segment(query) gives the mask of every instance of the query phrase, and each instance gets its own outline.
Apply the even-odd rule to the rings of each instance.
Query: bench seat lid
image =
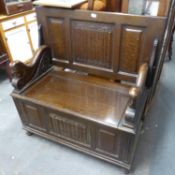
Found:
[[[47,106],[52,107],[61,112],[63,112],[92,121],[99,122],[99,123],[113,127],[118,127],[118,125],[123,116],[130,99],[128,93],[129,87],[120,84],[106,79],[92,76],[62,71],[56,71],[54,70],[44,77],[39,81],[22,94],[26,97],[36,101],[42,104]]]

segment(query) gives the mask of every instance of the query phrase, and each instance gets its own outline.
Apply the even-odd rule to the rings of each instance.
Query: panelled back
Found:
[[[45,43],[51,47],[54,59],[53,60],[55,64],[81,71],[114,79],[133,80],[135,77],[139,67],[144,62],[149,62],[151,55],[153,45],[153,41],[157,38],[161,44],[161,42],[165,26],[166,18],[128,15],[104,12],[97,12],[78,10],[72,10],[44,7],[37,7],[38,22],[43,26],[43,34]]]

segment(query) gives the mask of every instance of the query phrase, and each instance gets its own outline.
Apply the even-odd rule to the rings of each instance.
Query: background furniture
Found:
[[[7,57],[7,55],[5,51],[5,49],[2,42],[1,41],[0,39],[0,68],[5,69],[10,80],[11,80],[11,73],[9,65],[9,61]]]
[[[37,50],[38,46],[38,27],[36,19],[36,15],[34,10],[30,10],[32,11],[28,11],[14,15],[9,16],[5,16],[1,15],[0,18],[0,31],[2,38],[2,40],[6,50],[6,52],[10,61],[11,62],[17,60],[19,60],[23,62],[28,62],[32,58],[35,51]]]
[[[98,11],[106,11],[117,12],[121,12],[121,5],[122,0],[109,0],[111,1],[103,0],[87,0],[89,1],[85,3],[81,5],[80,4],[80,9],[86,9],[84,10],[90,9]]]
[[[112,0],[108,1],[104,0],[89,0],[88,3],[85,3],[79,7],[82,9],[87,9],[85,10],[89,9],[87,8],[99,11],[101,10],[105,11],[118,12],[134,14],[144,15],[144,14],[148,15],[159,16],[167,16],[170,3],[170,0]],[[149,12],[151,9],[152,13],[150,15]],[[88,5],[89,2],[89,7]]]
[[[89,10],[102,11],[106,10],[107,5],[107,1],[105,0],[88,0],[88,2],[86,2],[82,4],[81,4],[79,8],[84,10],[88,10],[89,8]]]
[[[18,13],[29,10],[31,10],[33,7],[31,0],[22,0],[24,1],[16,0],[0,0],[0,14],[10,15]]]
[[[67,8],[71,9],[69,8],[73,8],[80,5],[81,4],[87,1],[88,0],[57,0],[59,1],[51,0],[38,0],[34,2],[34,5],[49,6],[54,7]]]

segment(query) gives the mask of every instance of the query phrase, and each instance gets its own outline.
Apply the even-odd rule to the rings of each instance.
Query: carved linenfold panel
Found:
[[[50,115],[49,113],[49,123],[50,129],[52,133],[64,138],[69,139],[73,140],[71,141],[77,142],[81,144],[88,145],[90,144],[90,135],[89,130],[86,125],[83,124],[76,121],[70,120],[66,118],[60,116],[56,114],[51,113]]]
[[[72,21],[71,26],[72,29],[71,33],[72,49],[73,59],[74,63],[79,63],[89,65],[111,69],[112,67],[112,37],[114,25],[112,24],[99,23],[91,22],[76,21]]]
[[[52,39],[51,46],[53,54],[54,57],[59,59],[66,60],[67,60],[66,57],[66,41],[65,37],[66,39],[65,28],[65,23],[64,19],[60,18],[50,18],[52,17],[48,18],[48,29],[49,35]]]
[[[43,127],[43,123],[41,115],[41,113],[38,108],[30,105],[24,105],[25,112],[28,120],[28,124],[32,127],[36,128],[40,130],[45,130]]]
[[[116,136],[116,133],[109,131],[108,131],[104,129],[101,129],[97,130],[97,139],[96,150],[97,150],[104,153],[111,154],[113,156],[118,157],[119,147],[118,141],[119,139],[117,134]]]
[[[143,38],[143,28],[139,28],[129,27],[130,26],[126,27],[126,26],[122,29],[121,42],[121,50],[120,59],[120,63],[119,68],[120,66],[120,71],[130,73],[136,73],[140,64],[141,58]]]

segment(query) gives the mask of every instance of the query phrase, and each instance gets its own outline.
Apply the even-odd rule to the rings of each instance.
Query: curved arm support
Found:
[[[136,86],[131,88],[129,91],[129,95],[133,98],[135,98],[139,96],[139,95],[142,91],[145,86],[147,76],[148,70],[148,65],[149,64],[145,63],[141,65],[139,69],[138,76],[136,82]]]
[[[11,82],[14,88],[18,91],[25,87],[27,84],[41,75],[49,69],[52,65],[51,60],[52,60],[51,51],[48,46],[41,46],[37,51],[32,60],[30,64],[26,64],[19,61],[14,62],[10,64],[10,66],[12,70],[12,82]]]
[[[133,123],[134,119],[135,119],[136,111],[137,110],[136,107],[137,102],[139,98],[141,98],[143,92],[145,87],[147,77],[148,69],[148,65],[149,64],[145,63],[141,65],[139,70],[138,75],[136,82],[136,85],[135,86],[130,88],[129,93],[129,94],[131,98],[131,103],[128,107],[125,113],[126,118],[125,116],[126,121]]]

